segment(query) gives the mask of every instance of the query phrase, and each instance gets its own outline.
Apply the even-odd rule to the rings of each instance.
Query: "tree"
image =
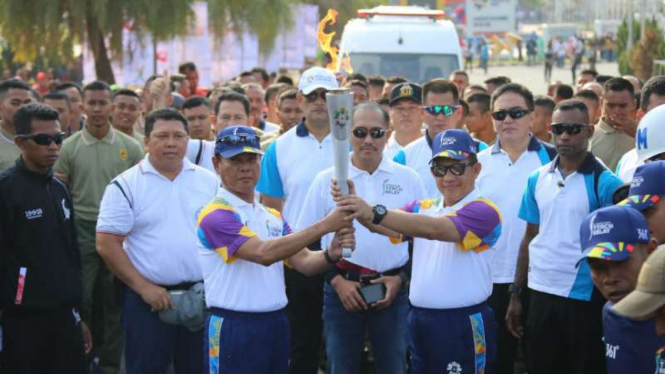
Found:
[[[149,35],[156,40],[166,40],[186,34],[194,18],[192,6],[196,0],[0,0],[0,32],[10,46],[20,46],[13,50],[16,62],[32,62],[39,56],[46,56],[52,61],[65,64],[74,59],[74,46],[86,42],[94,57],[97,77],[111,83],[115,82],[110,60],[122,58],[122,31],[127,28],[141,35]],[[204,0],[208,2],[211,28],[215,36],[222,36],[229,27],[239,30],[246,28],[257,35],[262,47],[269,50],[279,29],[287,25],[291,17],[289,5],[293,0],[252,0],[251,5],[241,0]]]
[[[640,41],[640,32],[641,24],[640,20],[635,19],[633,23],[633,49],[627,50],[628,40],[628,24],[627,19],[624,19],[617,32],[617,50],[620,74],[625,75],[631,75],[635,74],[634,65],[637,63],[633,63]],[[663,43],[662,32],[655,17],[646,20],[645,27],[645,40],[648,36],[647,30],[652,30],[656,33],[652,36],[657,36],[658,43]],[[652,64],[652,60],[665,57],[662,53],[662,47],[658,47],[662,44],[657,44],[658,48],[647,52],[647,54],[640,54],[640,58],[652,58],[647,62]],[[653,57],[646,57],[648,55]]]
[[[634,72],[635,76],[644,81],[648,80],[653,75],[653,61],[657,59],[663,59],[665,56],[665,43],[662,32],[660,30],[651,28],[645,28],[645,38],[630,52],[630,65]]]

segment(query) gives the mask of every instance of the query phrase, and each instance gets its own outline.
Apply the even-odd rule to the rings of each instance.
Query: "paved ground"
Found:
[[[547,94],[547,87],[548,83],[544,81],[544,65],[540,64],[530,67],[525,65],[505,66],[490,66],[487,75],[480,69],[474,67],[473,71],[469,72],[471,84],[482,84],[483,81],[494,76],[507,76],[515,82],[523,84],[533,91],[534,95]],[[558,68],[554,67],[552,73],[552,80],[558,80],[569,85],[572,81],[572,73],[570,69],[570,63],[563,68]],[[601,63],[596,65],[597,71],[601,74],[618,76],[618,63]],[[577,70],[578,73],[589,66],[585,64]]]

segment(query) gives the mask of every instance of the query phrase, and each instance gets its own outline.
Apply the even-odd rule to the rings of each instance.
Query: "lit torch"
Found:
[[[348,195],[348,175],[349,153],[350,144],[349,143],[350,130],[352,126],[352,117],[351,112],[353,108],[353,104],[354,96],[349,89],[335,89],[327,92],[326,97],[333,144],[334,165],[335,177],[343,195]],[[348,258],[352,253],[350,248],[343,248],[343,257]]]
[[[349,74],[353,74],[353,70],[351,66],[350,57],[347,52],[340,61],[338,56],[339,52],[339,48],[333,45],[332,44],[336,32],[332,30],[329,34],[324,31],[327,26],[333,26],[337,23],[338,12],[333,9],[329,9],[325,17],[319,22],[317,33],[317,39],[323,52],[329,55],[331,60],[326,66],[327,69],[332,71],[339,70],[345,71]]]

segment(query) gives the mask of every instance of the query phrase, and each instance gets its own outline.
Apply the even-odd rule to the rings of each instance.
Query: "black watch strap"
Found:
[[[521,294],[522,290],[522,288],[514,284],[510,284],[508,288],[508,292],[511,294]]]
[[[327,263],[328,262],[330,264],[335,264],[340,261],[339,260],[335,261],[331,260],[333,259],[331,258],[327,248],[323,250],[324,257]]]
[[[374,215],[372,220],[372,224],[377,225],[379,225],[382,220],[384,219],[388,212],[386,207],[382,205],[378,205],[374,206],[373,211]]]

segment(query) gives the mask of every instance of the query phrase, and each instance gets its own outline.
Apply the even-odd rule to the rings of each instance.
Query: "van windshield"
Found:
[[[459,69],[459,64],[457,56],[453,54],[405,54],[383,53],[350,53],[350,59],[354,72],[360,73],[367,76],[380,75],[385,77],[398,76],[403,77],[412,82],[423,83],[435,78],[447,78],[452,71]]]

